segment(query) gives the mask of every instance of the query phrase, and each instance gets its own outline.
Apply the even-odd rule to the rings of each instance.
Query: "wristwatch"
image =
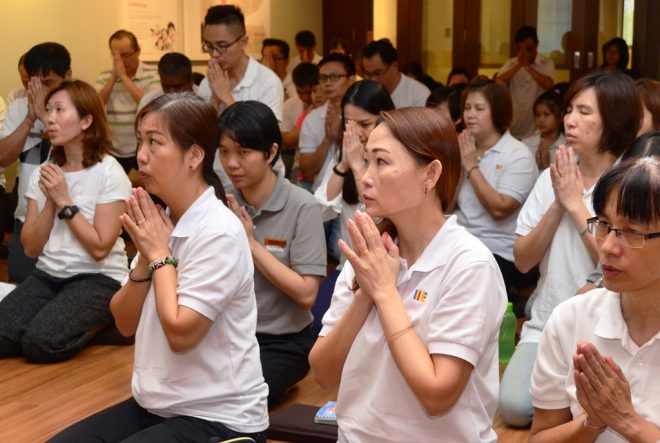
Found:
[[[79,207],[75,205],[70,205],[72,206],[64,206],[60,212],[57,215],[60,220],[67,219],[72,219],[79,211]]]

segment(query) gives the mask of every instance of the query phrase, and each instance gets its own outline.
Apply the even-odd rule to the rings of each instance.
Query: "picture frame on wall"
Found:
[[[184,47],[181,29],[182,23],[180,15],[180,0],[122,0],[121,7],[121,27],[135,34],[141,47],[140,59],[144,61],[158,62],[164,53],[173,52],[181,52]]]

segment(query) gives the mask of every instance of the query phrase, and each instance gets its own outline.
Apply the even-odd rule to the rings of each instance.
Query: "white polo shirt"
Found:
[[[405,107],[426,107],[426,101],[431,92],[425,85],[420,82],[399,72],[400,80],[394,91],[390,94],[394,105],[397,109]]]
[[[108,255],[102,260],[96,261],[83,246],[69,227],[66,221],[54,216],[50,233],[36,264],[37,268],[55,277],[67,278],[86,273],[100,273],[121,282],[126,278],[128,270],[124,240],[118,235]],[[63,172],[70,197],[88,223],[93,224],[97,206],[126,200],[131,194],[131,184],[126,174],[115,158],[107,154],[101,161],[88,168],[73,172]],[[36,201],[38,210],[42,211],[46,203],[46,197],[39,186],[41,166],[31,174],[25,197]]]
[[[522,205],[534,186],[538,175],[538,170],[534,157],[526,146],[516,139],[507,131],[498,141],[495,145],[485,152],[479,163],[479,170],[490,185],[499,193],[511,197]],[[485,243],[492,252],[511,262],[514,262],[513,251],[513,246],[516,239],[515,231],[516,223],[520,208],[504,219],[495,221],[480,202],[469,179],[463,179],[458,195],[456,215],[458,216],[458,223],[467,228],[469,232]]]
[[[551,410],[570,408],[573,417],[584,415],[583,410],[577,399],[572,355],[576,352],[577,342],[592,342],[602,355],[611,356],[615,363],[620,366],[630,386],[633,405],[637,413],[660,428],[660,385],[657,381],[658,369],[660,365],[660,332],[640,347],[630,338],[627,326],[622,314],[620,294],[611,292],[604,288],[597,288],[585,294],[573,297],[557,306],[548,322],[541,338],[532,377],[530,390],[534,407]],[[622,442],[627,441],[609,428],[595,440],[599,443]]]
[[[18,175],[19,179],[17,193],[17,205],[14,217],[24,223],[27,206],[27,202],[25,196],[32,173],[39,167],[39,165],[48,159],[50,152],[50,143],[42,139],[42,134],[45,129],[45,127],[41,120],[37,119],[28,134],[21,153],[19,157],[19,164]],[[27,115],[28,109],[27,97],[20,97],[11,102],[9,106],[2,130],[0,132],[0,138],[4,138],[12,134],[22,123]]]
[[[278,121],[282,121],[282,109],[284,98],[284,92],[281,80],[272,70],[257,61],[252,57],[248,56],[248,64],[243,77],[237,84],[232,91],[232,95],[236,101],[244,101],[253,100],[261,102],[265,104],[272,109]],[[208,82],[208,78],[204,78],[199,86],[197,94],[209,101],[213,95]],[[219,110],[219,114],[227,107],[221,104]]]
[[[519,139],[523,139],[532,135],[535,129],[533,106],[536,98],[546,91],[534,79],[529,72],[521,68],[516,73],[508,82],[508,86],[511,93],[513,108],[513,121],[510,129],[512,134]],[[554,64],[552,59],[544,57],[537,53],[536,59],[530,67],[542,74],[552,78],[554,73]],[[499,72],[503,73],[514,67],[518,62],[518,58],[511,58],[501,67]]]
[[[301,99],[297,96],[288,99],[284,101],[283,108],[283,118],[280,124],[280,130],[283,132],[288,132],[294,129],[296,121],[304,109],[304,105]]]
[[[506,307],[506,293],[501,275],[493,256],[483,244],[457,224],[455,216],[450,216],[414,264],[409,267],[403,259],[397,279],[397,288],[416,332],[431,354],[443,354],[458,357],[474,367],[464,391],[452,409],[442,416],[429,417],[396,366],[388,347],[376,309],[372,309],[352,345],[342,371],[337,408],[340,442],[394,442],[427,441],[470,442],[495,442],[497,437],[492,427],[492,420],[496,409],[499,385],[498,342],[499,328]],[[327,335],[337,323],[355,298],[350,289],[354,275],[353,267],[347,262],[338,278],[330,307],[323,319],[322,336]]]
[[[524,323],[521,333],[520,343],[530,342],[538,343],[543,329],[554,308],[563,301],[574,296],[577,290],[584,285],[586,279],[596,267],[569,215],[564,212],[550,244],[539,264],[540,277],[535,290],[536,298],[532,307],[531,319]],[[533,189],[520,212],[517,222],[516,234],[522,236],[529,234],[537,225],[555,199],[550,176],[550,168],[541,173]],[[583,202],[590,214],[594,215],[592,204],[593,187],[582,192]]]
[[[316,151],[323,140],[325,136],[325,126],[326,116],[330,101],[326,101],[323,105],[311,111],[305,118],[300,132],[299,143],[299,152],[302,154],[312,153]],[[323,164],[316,176],[312,189],[314,192],[319,186],[323,177],[331,167],[331,163],[338,148],[334,141],[330,146]]]
[[[188,416],[219,422],[236,431],[251,433],[263,431],[268,427],[267,399],[268,389],[262,374],[258,345],[255,334],[257,317],[253,280],[253,264],[245,231],[237,217],[215,196],[213,188],[209,187],[186,211],[175,226],[169,244],[173,254],[179,261],[177,269],[177,293],[179,306],[185,306],[214,321],[208,333],[196,347],[186,352],[174,352],[170,348],[158,315],[153,285],[146,296],[136,335],[135,356],[132,385],[133,395],[137,402],[152,413],[163,417]]]
[[[292,78],[292,74],[288,71],[286,77],[282,81],[284,92],[284,100],[286,100],[294,97],[298,97],[296,88]]]
[[[290,73],[292,73],[296,66],[301,63],[300,55],[295,55],[291,60],[286,70]],[[319,62],[323,59],[319,54],[315,53],[313,59],[311,63],[318,65]]]

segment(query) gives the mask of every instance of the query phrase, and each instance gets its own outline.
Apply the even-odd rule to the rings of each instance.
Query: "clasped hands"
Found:
[[[566,210],[570,212],[578,207],[582,204],[582,195],[584,188],[581,172],[578,166],[576,156],[572,148],[562,145],[556,150],[555,162],[550,165],[550,175],[556,201]]]

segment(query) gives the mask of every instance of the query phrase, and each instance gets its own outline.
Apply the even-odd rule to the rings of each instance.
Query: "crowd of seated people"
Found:
[[[336,38],[324,57],[317,54],[315,34],[304,30],[295,35],[296,57],[282,38],[264,38],[259,61],[247,53],[248,40],[243,12],[233,4],[209,7],[202,30],[204,52],[209,54],[206,76],[197,87],[190,58],[178,53],[166,53],[155,67],[140,60],[140,45],[132,31],[118,30],[108,38],[112,65],[92,85],[73,77],[70,51],[56,42],[39,43],[25,52],[18,65],[24,88],[13,93],[0,113],[0,168],[18,162],[17,200],[7,262],[9,281],[18,286],[0,301],[0,356],[46,363],[72,358],[108,327],[136,341],[131,398],[67,428],[50,441],[215,441],[241,437],[266,442],[269,410],[284,402],[288,391],[311,371],[319,385],[338,388],[337,418],[340,441],[497,441],[492,422],[497,410],[509,426],[531,426],[530,441],[655,441],[660,439],[660,385],[654,380],[660,349],[660,200],[660,81],[646,78],[632,80],[625,42],[615,39],[603,46],[604,66],[570,84],[554,84],[554,63],[539,54],[536,29],[523,26],[516,35],[517,54],[491,80],[455,66],[443,86],[423,73],[420,65],[399,69],[399,52],[387,38],[371,42],[358,53]],[[499,328],[509,300],[524,321],[516,350],[500,378],[498,354]],[[312,310],[319,297],[330,303],[317,338]],[[138,251],[134,257],[126,254],[125,239]],[[329,294],[322,291],[325,276],[332,281]]]

